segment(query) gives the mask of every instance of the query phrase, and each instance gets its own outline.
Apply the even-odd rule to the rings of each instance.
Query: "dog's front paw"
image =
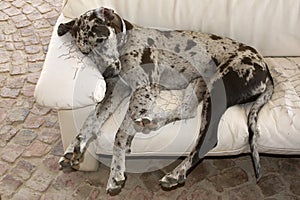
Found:
[[[74,141],[74,142],[70,144],[64,153],[63,157],[61,157],[59,161],[61,171],[62,170],[68,170],[71,168],[77,170],[79,169],[79,165],[81,161],[82,163],[83,157],[83,150],[81,150],[79,141]]]
[[[72,166],[70,160],[65,158],[66,157],[62,157],[58,160],[60,161],[58,162],[60,167],[59,169],[65,172],[70,172],[76,170],[80,169],[79,168],[79,166],[78,165],[74,166]]]
[[[121,192],[121,190],[125,182],[126,178],[124,174],[125,173],[117,172],[113,172],[114,174],[113,176],[109,178],[107,185],[106,191],[111,195],[115,195]]]

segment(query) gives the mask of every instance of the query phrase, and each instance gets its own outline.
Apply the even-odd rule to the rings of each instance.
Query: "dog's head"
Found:
[[[112,22],[115,21],[116,15],[113,10],[106,8],[101,7],[101,8],[96,9],[88,11],[79,17],[72,20],[66,23],[60,24],[57,31],[58,35],[61,36],[69,32],[70,32],[76,44],[79,48],[81,52],[87,54],[94,48],[98,45],[102,43],[109,38],[112,33]]]
[[[81,52],[85,54],[89,54],[93,51],[92,57],[96,57],[95,61],[101,69],[100,70],[103,74],[106,70],[109,76],[114,75],[118,72],[112,72],[115,70],[120,70],[115,68],[120,66],[119,55],[118,50],[118,46],[120,42],[120,34],[122,36],[123,29],[126,29],[124,22],[112,9],[104,8],[103,7],[88,11],[79,17],[68,22],[60,24],[57,31],[58,35],[61,36],[65,35],[66,33],[70,33],[75,42]],[[109,66],[113,66],[110,69]]]

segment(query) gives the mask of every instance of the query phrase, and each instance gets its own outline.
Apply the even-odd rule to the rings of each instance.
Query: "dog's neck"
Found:
[[[118,15],[116,13],[115,16],[114,20],[112,20],[111,25],[112,29],[113,27],[115,31],[119,36],[117,36],[121,39],[119,39],[119,43],[118,45],[119,47],[123,46],[124,43],[126,43],[126,39],[127,31],[133,28],[133,25],[126,20],[125,20]]]

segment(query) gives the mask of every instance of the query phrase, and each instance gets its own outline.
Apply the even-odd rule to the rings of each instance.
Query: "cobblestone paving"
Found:
[[[150,173],[128,175],[128,180],[120,195],[111,197],[104,192],[109,169],[102,165],[97,172],[78,172],[64,173],[59,171],[57,162],[62,152],[62,147],[57,115],[57,111],[37,105],[33,96],[34,89],[40,74],[53,27],[61,9],[62,0],[1,0],[0,5],[0,199],[28,200],[43,199],[143,199],[237,199],[300,199],[300,157],[289,158],[271,157],[262,157],[263,176],[260,182],[256,184],[250,157],[242,156],[231,158],[219,158],[207,159],[203,162],[191,173],[185,186],[172,191],[164,191],[158,186],[158,181],[166,169]]]

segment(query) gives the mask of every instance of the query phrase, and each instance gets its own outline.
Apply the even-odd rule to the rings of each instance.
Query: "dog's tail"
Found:
[[[251,153],[253,163],[257,182],[258,182],[261,176],[260,171],[260,163],[259,154],[257,149],[256,142],[257,136],[259,136],[259,131],[257,123],[258,114],[262,107],[270,100],[274,90],[274,86],[273,81],[271,77],[269,77],[266,84],[266,88],[264,92],[259,96],[252,106],[249,113],[248,118],[249,141]]]

